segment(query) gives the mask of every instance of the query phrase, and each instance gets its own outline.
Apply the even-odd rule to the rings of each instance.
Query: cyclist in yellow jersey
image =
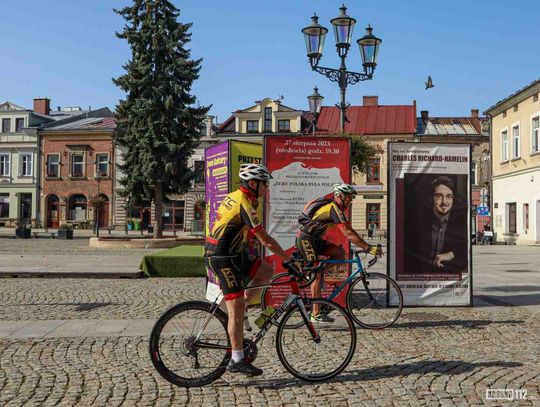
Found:
[[[273,271],[271,265],[249,252],[248,247],[248,239],[253,235],[266,247],[285,261],[291,258],[281,247],[263,228],[257,216],[256,210],[258,203],[258,197],[264,197],[271,175],[265,166],[256,164],[243,164],[240,169],[239,176],[243,184],[235,191],[227,195],[219,206],[216,221],[209,236],[207,236],[205,246],[205,261],[208,268],[217,275],[226,302],[228,313],[228,331],[232,348],[232,357],[227,369],[231,372],[237,372],[252,376],[262,375],[262,370],[244,361],[243,342],[243,328],[246,304],[259,295],[260,290],[245,290],[251,285],[264,284],[270,281]]]
[[[323,239],[325,232],[332,227],[337,226],[350,242],[373,255],[383,256],[382,250],[365,242],[352,227],[346,218],[345,212],[352,202],[353,197],[357,194],[355,188],[348,184],[334,184],[334,192],[309,202],[304,208],[298,219],[300,226],[297,234],[296,245],[306,260],[311,261],[317,261],[319,254],[334,259],[344,259],[346,254],[343,248],[328,242]],[[319,312],[319,307],[314,305],[311,320],[323,323],[333,322],[332,318],[325,314]],[[311,286],[311,293],[313,297],[321,297],[321,289],[323,273],[319,274]]]

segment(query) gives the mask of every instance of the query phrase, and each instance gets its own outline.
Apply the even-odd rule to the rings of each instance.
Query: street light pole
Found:
[[[317,135],[316,134],[316,127],[318,118],[322,105],[324,97],[318,93],[318,88],[315,86],[313,94],[307,97],[310,111],[313,117],[312,127],[313,136]]]
[[[356,20],[346,14],[347,8],[343,5],[340,9],[340,14],[335,18],[330,21],[334,29],[337,52],[341,60],[340,68],[336,69],[324,67],[318,65],[323,53],[324,41],[328,29],[320,25],[316,15],[313,16],[311,25],[302,29],[305,37],[307,53],[312,70],[317,72],[325,76],[332,81],[338,83],[340,90],[340,103],[336,105],[340,110],[340,131],[344,133],[346,118],[346,110],[350,106],[346,101],[346,90],[348,85],[353,85],[361,81],[371,80],[375,69],[378,52],[382,40],[373,35],[371,26],[366,27],[366,35],[357,41],[360,50],[363,63],[363,73],[348,71],[346,65],[346,60],[350,46],[352,34]]]
[[[97,193],[96,200],[97,206],[93,209],[95,210],[96,226],[96,237],[99,238],[99,214],[100,208],[99,203],[100,189],[100,185],[101,177],[97,176],[96,178],[97,184]]]

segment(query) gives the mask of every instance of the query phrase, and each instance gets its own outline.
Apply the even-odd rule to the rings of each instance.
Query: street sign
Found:
[[[489,207],[485,206],[481,206],[477,207],[477,215],[486,216],[490,216],[489,209]]]

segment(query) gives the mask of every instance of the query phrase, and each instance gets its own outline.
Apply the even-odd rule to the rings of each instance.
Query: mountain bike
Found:
[[[315,265],[310,265],[299,257],[300,253],[295,253],[295,257],[304,264],[303,272],[299,281],[299,287],[303,289],[309,286],[315,279],[317,273],[322,271],[328,264],[351,264],[356,265],[356,269],[351,273],[349,277],[333,290],[327,299],[332,300],[343,290],[347,288],[346,299],[346,308],[356,324],[368,329],[381,329],[391,326],[400,316],[403,306],[403,296],[400,288],[396,281],[384,274],[375,272],[368,272],[364,269],[360,255],[368,254],[361,250],[353,250],[353,259],[349,260],[343,259],[336,259],[320,260]],[[276,285],[272,284],[261,291],[261,308],[265,308],[277,299],[279,300],[288,293]],[[288,273],[279,273],[272,278],[271,283],[282,281]],[[373,266],[377,261],[377,257],[373,256],[366,268]],[[288,323],[287,327],[293,328],[296,326]],[[392,300],[396,305],[390,305]],[[328,311],[323,308],[323,313]]]
[[[254,289],[272,285],[285,285],[289,287],[290,293],[282,304],[260,327],[260,331],[253,335],[251,339],[244,339],[244,354],[248,362],[253,362],[257,355],[257,344],[274,324],[278,325],[275,343],[278,356],[285,369],[294,376],[307,382],[317,382],[329,379],[337,375],[345,369],[353,357],[356,345],[356,331],[354,323],[346,310],[336,303],[327,299],[308,299],[301,296],[298,284],[299,273],[290,263],[283,263],[287,270],[287,278],[277,282],[249,287]],[[164,313],[155,324],[150,335],[149,351],[153,365],[163,378],[176,385],[184,387],[202,386],[213,382],[222,376],[231,357],[231,347],[227,329],[227,315],[220,307],[222,293],[212,303],[201,301],[189,301],[174,306]],[[323,324],[310,322],[309,313],[315,303],[332,311],[335,318],[334,324]],[[297,329],[285,329],[287,324],[296,325]]]

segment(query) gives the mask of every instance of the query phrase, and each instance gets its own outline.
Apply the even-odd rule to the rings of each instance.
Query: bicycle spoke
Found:
[[[367,328],[378,329],[390,326],[399,316],[401,312],[402,302],[401,292],[396,282],[383,274],[375,273],[369,273],[364,276],[354,281],[349,290],[347,298],[347,304],[353,318],[360,325]],[[398,303],[397,307],[390,306],[391,299]]]
[[[229,357],[228,349],[229,343],[226,328],[225,318],[210,313],[210,304],[196,303],[191,304],[187,302],[185,306],[180,305],[178,310],[169,310],[170,315],[165,314],[156,325],[152,333],[151,344],[151,353],[158,351],[159,359],[152,357],[154,364],[160,373],[168,380],[174,383],[186,386],[199,385],[209,382],[220,376]],[[222,348],[216,348],[212,346],[221,346]]]
[[[278,338],[277,342],[278,354],[284,365],[292,374],[304,380],[315,381],[325,380],[336,375],[346,367],[353,355],[356,344],[356,332],[351,320],[344,310],[336,304],[325,300],[312,300],[329,310],[334,322],[328,323],[312,323],[320,339],[318,342],[314,340],[310,331],[303,321],[300,310],[297,306],[292,312],[285,315],[278,331]],[[298,329],[284,329],[291,325],[299,325]]]

